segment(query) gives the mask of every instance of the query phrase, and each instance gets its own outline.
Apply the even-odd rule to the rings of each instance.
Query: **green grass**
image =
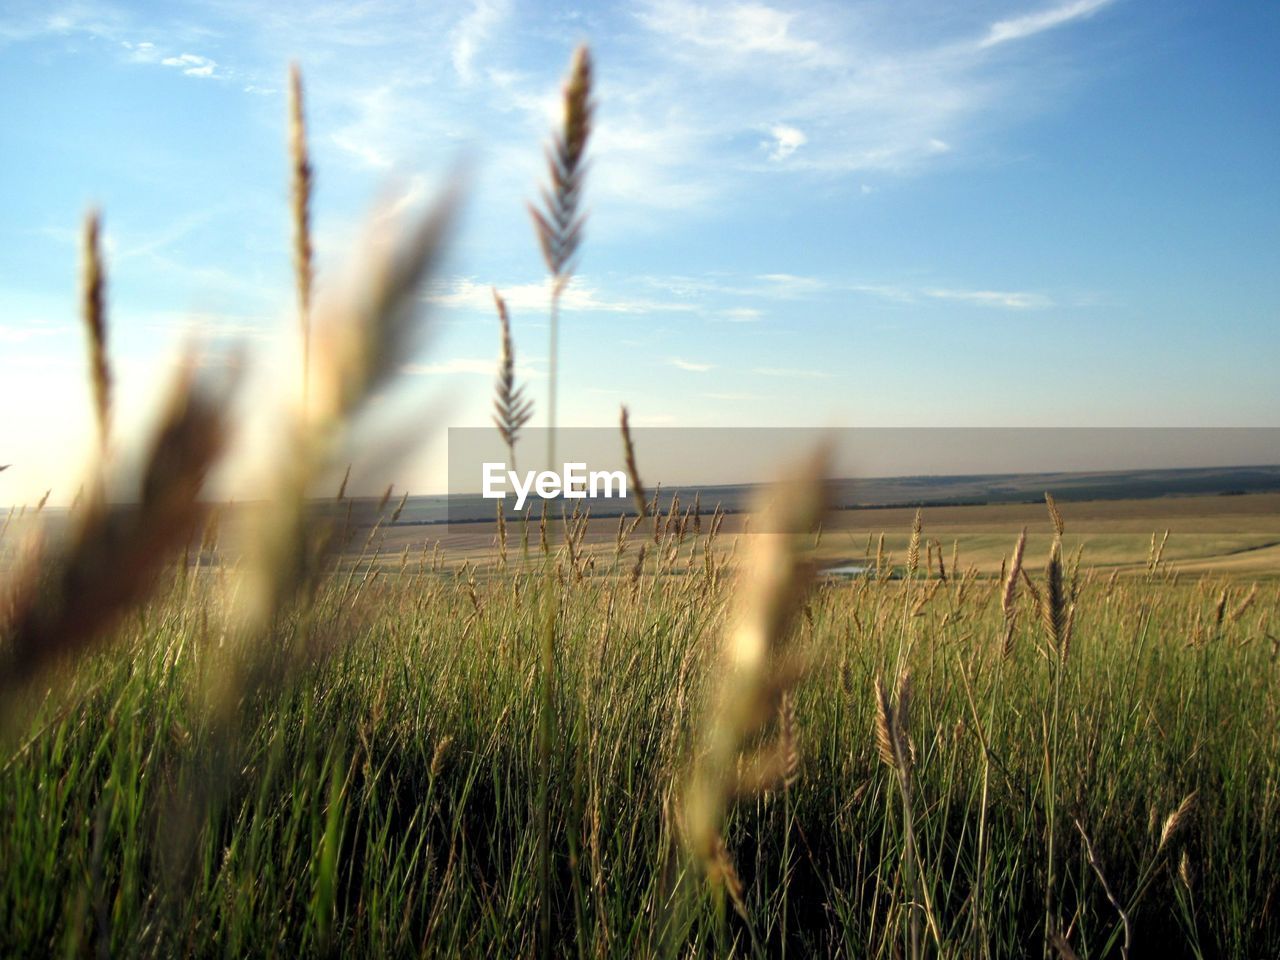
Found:
[[[1054,689],[1041,626],[1023,591],[1013,656],[998,657],[1004,621],[994,581],[943,586],[917,616],[909,615],[929,584],[896,580],[821,586],[812,596],[795,638],[810,666],[795,695],[802,768],[791,789],[743,799],[732,812],[725,839],[744,883],[748,923],[729,911],[680,852],[678,802],[732,590],[694,566],[688,575],[563,577],[485,572],[474,582],[412,566],[368,579],[337,577],[275,635],[282,679],[238,708],[234,737],[204,705],[208,680],[233,669],[222,623],[221,575],[180,579],[121,627],[112,644],[11,710],[0,790],[0,955],[142,956],[455,955],[525,956],[537,953],[541,912],[539,736],[547,589],[558,590],[547,802],[551,853],[548,912],[555,956],[723,954],[909,956],[903,869],[903,809],[892,774],[875,753],[873,682],[907,662],[914,677],[915,823],[923,878],[943,942],[925,938],[927,956],[1030,956],[1044,951],[1046,909],[1081,957],[1120,956],[1121,922],[1085,857],[1076,818],[1091,837],[1108,883],[1134,920],[1134,956],[1280,956],[1280,670],[1271,633],[1280,598],[1268,587],[1236,622],[1214,627],[1219,583],[1155,579],[1085,582],[1061,682],[1058,737],[1050,735]],[[1159,851],[1159,826],[1191,790],[1199,794],[1192,819]],[[1183,859],[1194,876],[1189,888],[1177,878]],[[1047,889],[1049,835],[1057,864]],[[1246,594],[1233,587],[1227,611]]]

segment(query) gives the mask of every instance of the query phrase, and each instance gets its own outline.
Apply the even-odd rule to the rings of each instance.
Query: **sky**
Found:
[[[1112,0],[709,3],[667,0],[572,5],[510,0],[112,3],[7,0],[0,20],[0,465],[0,504],[72,498],[94,439],[77,294],[80,220],[91,205],[102,209],[109,276],[110,342],[118,387],[118,447],[129,447],[184,342],[240,343],[250,355],[243,456],[272,446],[274,409],[295,386],[298,348],[289,237],[285,78],[290,59],[302,64],[316,183],[315,222],[321,300],[352,261],[365,220],[380,201],[408,210],[429,203],[461,163],[469,172],[465,214],[424,304],[427,339],[381,407],[416,417],[424,441],[395,477],[399,489],[427,490],[441,474],[444,427],[487,424],[499,339],[490,286],[510,301],[519,371],[546,422],[547,282],[526,208],[545,179],[543,148],[560,115],[560,84],[575,45],[589,42],[596,62],[596,110],[585,196],[589,216],[580,263],[563,305],[559,422],[611,426],[625,402],[637,426],[1280,426],[1280,73],[1280,6],[1273,3]]]

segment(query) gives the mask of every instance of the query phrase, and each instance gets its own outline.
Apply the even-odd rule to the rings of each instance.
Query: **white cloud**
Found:
[[[367,86],[353,84],[337,92],[332,103],[337,107],[339,115],[350,118],[334,129],[329,138],[332,144],[359,161],[359,165],[381,171],[389,169],[415,151],[411,141],[415,134],[441,133],[423,114],[422,93],[415,83],[397,78],[388,79],[385,73],[381,81]]]
[[[726,296],[775,300],[789,300],[815,294],[827,289],[826,281],[816,278],[784,273],[770,273],[748,278],[736,278],[713,275],[702,277],[682,276],[650,276],[642,278],[646,284],[684,298]],[[724,320],[748,321],[758,319],[762,312],[752,307],[725,308],[716,303],[711,309]]]
[[[57,13],[49,12],[54,3],[46,2],[8,3],[0,13],[0,42],[11,41],[21,42],[50,35],[67,35],[79,33],[96,38],[114,42],[122,39],[122,25],[126,15],[118,9],[100,3],[84,2],[63,4],[63,9]]]
[[[786,273],[769,273],[747,278],[735,278],[719,276],[704,278],[684,276],[643,278],[647,284],[686,298],[717,298],[726,296],[773,301],[786,301],[816,297],[824,294],[848,292],[864,293],[899,302],[913,302],[916,298],[910,290],[897,285],[834,280]],[[722,322],[752,322],[764,315],[760,308],[743,306],[724,308],[716,304],[709,309],[716,314],[712,319]]]
[[[690,312],[695,308],[689,303],[666,302],[638,299],[617,299],[605,297],[583,277],[574,277],[561,295],[561,309],[566,312],[585,311],[627,314],[662,312]],[[494,307],[491,286],[468,278],[456,278],[433,286],[428,293],[428,300],[443,306],[473,309],[492,314]],[[498,291],[513,312],[526,311],[544,314],[550,305],[551,283],[549,279],[541,282],[499,286]]]
[[[159,61],[162,65],[181,69],[184,74],[188,76],[206,78],[214,76],[217,65],[216,61],[203,56],[189,53],[184,53],[178,56],[165,57]]]
[[[730,0],[644,0],[620,15],[592,17],[603,50],[611,33],[626,38],[625,52],[601,61],[587,194],[594,236],[668,230],[672,217],[717,208],[749,193],[758,175],[916,173],[950,152],[991,152],[981,135],[1059,79],[1050,68],[991,58],[984,48],[1088,16],[1113,0],[1075,0],[1026,16],[938,16],[921,32],[898,4],[845,6],[808,0]],[[523,34],[563,43],[565,59],[581,20],[558,22],[531,34],[536,15],[509,0],[461,0],[424,6],[414,0],[351,4],[218,0],[208,24],[150,22],[122,13],[88,19],[81,6],[67,8],[62,30],[111,35],[126,57],[164,63],[193,77],[233,77],[246,92],[261,93],[278,86],[278,49],[305,50],[318,70],[340,61],[343,83],[317,83],[309,98],[317,132],[362,167],[384,170],[441,156],[441,144],[481,143],[488,204],[509,209],[531,194],[541,173],[541,147],[559,112],[561,64],[547,64],[543,47],[514,40]],[[189,51],[238,30],[251,37],[230,67]]]
[[[0,343],[13,344],[21,344],[51,336],[55,336],[68,332],[71,328],[69,324],[17,325],[12,324],[0,324]]]
[[[643,278],[647,284],[691,301],[699,312],[705,312],[713,322],[749,322],[757,320],[763,315],[759,308],[752,306],[724,307],[717,301],[727,296],[759,301],[785,301],[838,298],[850,293],[861,294],[898,304],[913,304],[925,299],[939,300],[1010,309],[1033,309],[1054,306],[1053,300],[1045,294],[1028,291],[957,287],[927,287],[897,283],[869,282],[857,279],[827,278],[781,273],[767,273],[748,278],[736,278],[719,275],[705,278],[684,276]]]
[[[753,323],[759,321],[763,315],[763,311],[757,308],[743,307],[734,307],[721,310],[718,316],[712,317],[713,322],[734,323]]]
[[[707,363],[688,361],[678,357],[673,357],[668,359],[669,364],[681,370],[689,372],[704,373],[714,369],[714,365]]]
[[[1113,0],[1080,0],[1044,13],[980,25],[957,11],[938,12],[922,30],[906,7],[895,4],[826,4],[797,0],[784,9],[759,3],[716,5],[690,0],[646,0],[636,18],[649,34],[637,64],[635,86],[651,99],[651,111],[678,101],[700,135],[689,170],[717,169],[722,191],[758,172],[805,171],[843,175],[866,171],[914,173],[954,150],[984,150],[981,134],[1017,113],[1017,108],[1060,80],[1057,69],[990,57],[986,47],[1088,15]],[[743,152],[743,143],[757,147],[760,116],[786,118],[770,132],[764,151]]]
[[[937,299],[961,302],[982,306],[989,306],[1013,309],[1023,309],[1044,308],[1052,305],[1051,299],[1041,294],[1031,292],[947,289],[930,289],[924,291],[925,295]]]
[[[677,0],[657,0],[639,17],[650,29],[672,36],[683,42],[724,52],[731,56],[762,54],[820,60],[826,57],[823,46],[816,41],[797,36],[791,31],[796,14],[781,11],[762,3],[748,2],[711,6]]]
[[[783,124],[777,124],[770,128],[770,133],[773,138],[773,142],[765,145],[770,147],[769,158],[774,161],[781,161],[792,155],[797,149],[807,143],[808,139],[804,132],[795,127]]]
[[[392,160],[384,151],[359,138],[340,131],[332,135],[331,140],[333,145],[357,158],[369,167],[381,170],[389,169],[392,165]]]
[[[458,24],[451,37],[452,45],[451,56],[454,67],[460,79],[466,84],[474,80],[473,61],[478,49],[488,38],[493,30],[509,13],[509,3],[505,0],[475,0],[470,13]]]
[[[828,379],[834,375],[828,372],[814,369],[758,367],[751,371],[758,375],[770,377],[798,379]]]
[[[497,358],[453,358],[444,361],[411,363],[402,365],[401,371],[408,375],[425,376],[480,375],[488,377],[497,377],[499,362]],[[544,378],[544,374],[526,364],[517,364],[516,377],[525,380]]]
[[[128,60],[139,63],[153,63],[161,58],[155,44],[148,41],[136,42],[122,41],[122,46],[129,51]]]
[[[816,293],[826,288],[828,284],[817,278],[786,273],[770,273],[759,275],[756,279],[763,282],[767,285],[765,291],[769,295],[787,299]]]
[[[1071,0],[1073,1],[1039,12],[1002,20],[992,24],[986,36],[979,45],[985,48],[1031,36],[1053,28],[1090,15],[1110,4],[1114,0]]]
[[[912,291],[902,286],[882,283],[864,283],[859,282],[846,284],[844,288],[857,293],[866,294],[897,303],[908,303],[915,302],[916,298]]]
[[[658,93],[653,83],[636,80],[644,85],[629,96],[619,87],[603,92],[600,99],[608,105],[602,108],[592,140],[592,171],[588,189],[593,205],[606,204],[621,209],[675,214],[706,207],[712,200],[722,195],[726,186],[709,161],[711,129],[695,106],[677,97]],[[655,86],[667,87],[667,77]],[[612,104],[603,99],[614,95]],[[660,229],[660,217],[653,224]]]

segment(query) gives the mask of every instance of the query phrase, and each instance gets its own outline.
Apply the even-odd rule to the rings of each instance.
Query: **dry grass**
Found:
[[[101,450],[105,452],[110,434],[112,379],[107,348],[107,322],[105,298],[105,275],[100,246],[100,219],[97,211],[91,211],[86,218],[84,228],[84,241],[82,295],[83,300],[82,315],[87,337],[91,387]]]
[[[311,349],[311,308],[314,277],[313,248],[311,237],[311,197],[313,186],[313,171],[310,160],[307,140],[301,71],[297,64],[292,64],[289,73],[289,140],[291,167],[291,208],[293,227],[293,254],[302,350],[301,362],[302,404],[305,409],[309,399],[310,359]]]
[[[205,477],[225,447],[228,427],[225,417],[228,387],[212,388],[198,381],[190,365],[178,375],[149,448],[135,506],[108,506],[99,497],[86,501],[73,521],[73,532],[67,543],[55,550],[36,549],[13,578],[12,592],[0,640],[0,681],[10,693],[22,689],[50,667],[83,653],[150,595],[169,562],[191,537],[204,513],[198,498]]]
[[[721,680],[703,726],[702,739],[684,801],[683,823],[689,847],[712,876],[723,875],[726,857],[721,833],[728,805],[745,789],[763,789],[785,780],[793,747],[783,735],[771,746],[752,753],[749,747],[767,722],[778,716],[787,692],[803,672],[803,656],[789,646],[791,627],[812,577],[812,567],[797,556],[797,536],[817,528],[824,512],[825,453],[819,453],[795,475],[773,490],[759,512],[769,533],[755,537],[742,563],[731,625],[726,629]]]
[[[563,93],[564,107],[562,128],[554,134],[547,156],[550,185],[541,192],[542,207],[530,206],[530,212],[546,266],[558,290],[572,277],[575,259],[581,244],[584,216],[581,211],[581,198],[585,172],[585,155],[592,124],[593,105],[591,101],[592,63],[589,51],[585,46],[575,51]]]
[[[515,448],[521,430],[533,416],[533,400],[524,396],[524,387],[515,382],[515,351],[511,333],[509,313],[505,302],[495,288],[493,295],[500,324],[501,344],[498,376],[496,380],[494,406],[494,423],[508,449],[510,470],[517,470]]]
[[[651,511],[645,489],[639,472],[634,444],[629,423],[629,412],[624,405],[620,412],[620,429],[623,442],[625,464],[633,499],[636,507],[638,524]],[[656,498],[653,508],[656,523],[657,507]]]
[[[555,469],[555,442],[557,422],[558,354],[560,299],[574,271],[585,220],[581,207],[585,170],[585,156],[592,123],[593,104],[591,100],[592,62],[588,48],[582,45],[574,54],[563,94],[564,111],[562,128],[554,134],[547,156],[550,186],[542,190],[540,207],[530,204],[529,209],[543,257],[552,280],[550,311],[549,354],[548,437],[547,463],[549,468]]]

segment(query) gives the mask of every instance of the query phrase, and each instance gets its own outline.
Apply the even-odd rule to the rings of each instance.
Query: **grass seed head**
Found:
[[[585,155],[592,124],[593,105],[591,101],[592,62],[588,47],[582,46],[575,52],[563,94],[564,112],[562,129],[556,132],[547,154],[550,187],[541,190],[542,207],[529,207],[541,250],[548,269],[557,285],[563,285],[572,273],[574,258],[580,245],[585,217],[579,212],[585,169]]]
[[[1191,791],[1166,818],[1161,829],[1159,845],[1158,849],[1163,850],[1185,827],[1189,822],[1194,811],[1198,796],[1198,791]]]
[[[1065,530],[1065,524],[1062,516],[1051,493],[1045,492],[1045,501],[1056,537],[1061,538]]]
[[[684,819],[690,851],[709,870],[713,870],[726,811],[740,784],[739,763],[743,748],[754,739],[776,710],[779,699],[797,679],[803,665],[787,641],[813,575],[812,564],[798,555],[796,546],[819,524],[826,509],[825,477],[829,453],[823,446],[789,478],[774,486],[763,498],[758,509],[761,531],[751,537],[733,598],[733,609],[724,637],[720,683],[705,716],[701,741],[685,794]]]
[[[95,414],[98,427],[100,450],[105,451],[109,440],[112,400],[112,376],[107,348],[107,322],[105,292],[106,276],[101,253],[100,230],[100,217],[97,211],[90,211],[85,220],[83,246],[82,315],[88,344],[90,375]]]
[[[1026,527],[1024,526],[1016,543],[1005,580],[1001,598],[1001,607],[1006,619],[1012,619],[1016,612],[1015,604],[1019,575],[1021,571],[1026,542]]]
[[[922,509],[918,508],[914,517],[908,551],[907,566],[909,574],[915,574],[919,566],[920,554],[920,546],[922,530]]]
[[[313,247],[311,233],[311,202],[314,176],[308,149],[301,71],[297,63],[290,65],[289,78],[289,146],[291,173],[291,210],[293,225],[293,256],[302,348],[302,388],[304,409],[308,401],[310,364],[312,287],[314,280]]]
[[[521,430],[533,416],[533,400],[524,395],[524,386],[517,384],[515,376],[515,354],[506,302],[494,288],[493,295],[500,323],[501,345],[498,376],[495,386],[494,412],[493,420],[508,450],[512,469],[516,467],[515,447]]]

